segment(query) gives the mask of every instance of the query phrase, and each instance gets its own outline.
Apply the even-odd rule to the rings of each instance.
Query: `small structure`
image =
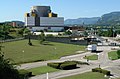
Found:
[[[87,50],[92,52],[96,52],[97,48],[97,45],[95,44],[91,44],[93,45],[88,45],[87,48]]]

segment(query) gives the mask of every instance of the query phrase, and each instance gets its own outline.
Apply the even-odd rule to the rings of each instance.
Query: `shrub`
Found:
[[[102,73],[108,75],[110,75],[110,71],[104,70],[102,68]]]
[[[22,69],[23,70],[19,70],[20,78],[21,79],[29,79],[27,78],[32,76],[32,72],[30,72],[26,70]]]
[[[71,69],[75,69],[77,64],[74,62],[63,62],[65,63],[61,64],[60,69],[66,70]]]
[[[92,72],[100,72],[101,70],[101,68],[96,68],[92,69]]]
[[[85,65],[90,65],[86,62],[76,61],[72,61],[75,62],[76,64]]]
[[[61,64],[59,63],[47,63],[47,65],[54,68],[59,69],[59,67],[57,67]]]
[[[120,57],[120,50],[117,50],[117,53],[119,59]]]
[[[54,68],[59,69],[63,69],[63,70],[76,68],[76,64],[77,65],[75,62],[71,61],[64,61],[66,62],[54,63],[48,63],[47,65]]]
[[[95,68],[91,70],[93,71],[91,72],[97,72],[102,73],[106,75],[110,75],[110,71],[99,68]]]
[[[47,34],[46,37],[54,37],[54,35],[52,34]]]

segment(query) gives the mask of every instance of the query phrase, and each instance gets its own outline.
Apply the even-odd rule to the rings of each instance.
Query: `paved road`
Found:
[[[112,74],[114,74],[114,77],[120,77],[120,71],[118,70],[120,67],[119,68],[120,62],[120,60],[113,61],[109,60],[107,52],[108,54],[109,50],[110,52],[112,47],[108,46],[101,46],[97,48],[99,49],[97,50],[103,50],[101,51],[103,52],[99,53],[98,60],[94,61],[90,61],[89,63],[91,64],[88,66],[78,66],[81,68],[70,70],[62,70],[57,72],[49,73],[49,79],[56,79],[68,76],[79,74],[86,72],[91,71],[92,67],[93,68],[99,67],[100,64],[100,67],[108,70],[112,71]],[[41,66],[46,65],[47,65],[48,62],[59,62],[69,60],[85,61],[87,60],[83,59],[84,56],[95,54],[96,53],[86,52],[86,53],[80,54],[69,56],[63,57],[60,59],[56,60],[52,60],[48,61],[40,62],[25,64],[21,65],[20,69],[28,69]],[[46,79],[46,74],[41,74],[43,75],[39,75],[29,78],[32,79]]]
[[[62,57],[60,59],[54,60],[45,61],[39,62],[30,63],[24,64],[22,64],[17,68],[22,69],[28,69],[38,67],[47,65],[47,63],[52,62],[60,62],[70,60],[78,60],[79,59],[81,61],[85,61],[87,60],[83,59],[83,56],[88,55],[92,55],[92,53],[88,52],[85,53],[74,55]]]

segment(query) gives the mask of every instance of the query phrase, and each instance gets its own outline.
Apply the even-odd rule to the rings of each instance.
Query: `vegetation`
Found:
[[[40,45],[38,41],[36,40],[32,40],[33,45],[34,44],[33,46],[29,46],[27,43],[28,40],[23,40],[19,41],[9,42],[4,43],[5,49],[3,50],[5,53],[5,57],[8,58],[12,58],[15,62],[13,63],[21,63],[30,62],[37,61],[46,60],[57,59],[63,56],[74,54],[77,54],[74,52],[79,51],[83,51],[85,50],[85,46],[82,46],[78,45],[80,46],[76,45],[78,46],[71,44],[65,44],[61,43],[49,42],[45,45]]]
[[[108,55],[111,60],[115,60],[120,59],[120,50],[116,50],[118,51],[112,51],[108,53]]]
[[[64,62],[60,62],[56,63],[58,62],[54,63],[48,63],[47,65],[54,68],[59,69],[66,70],[71,69],[75,69],[77,67],[76,64],[77,66],[76,62],[70,61],[66,61]]]
[[[71,61],[74,62],[77,64],[82,65],[90,65],[86,62],[76,61]]]
[[[25,35],[23,34],[28,34],[26,33],[31,32],[25,27],[26,28],[21,28],[13,27],[7,24],[0,24],[0,40],[12,39],[22,37]]]
[[[112,27],[111,29],[109,29],[106,31],[102,30],[98,30],[97,33],[97,35],[101,36],[110,37],[116,37],[117,33],[118,32],[114,32]]]
[[[29,79],[27,78],[32,76],[32,72],[30,72],[26,70],[22,69],[23,70],[19,70],[20,79]]]
[[[93,55],[89,56],[85,56],[84,58],[90,60],[98,60],[98,55]]]
[[[59,69],[64,69],[62,70],[71,69],[77,68],[76,67],[77,64],[84,65],[90,65],[88,63],[79,61],[66,61],[64,62],[58,62],[48,63],[47,65],[54,68]]]
[[[77,75],[67,77],[63,78],[59,78],[62,79],[107,79],[109,78],[105,78],[104,75],[104,74],[96,72],[88,72],[86,73],[85,73]]]
[[[41,31],[40,38],[40,44],[43,44],[45,40],[45,36],[44,31]]]
[[[110,71],[99,68],[95,68],[91,70],[93,71],[91,72],[97,72],[102,73],[109,76],[110,75]]]
[[[118,58],[117,51],[112,51],[108,53],[108,55],[109,59],[113,60],[117,60]]]
[[[5,59],[4,56],[3,52],[4,53],[2,50],[2,45],[0,45],[0,78],[3,79],[20,79],[18,70],[11,64],[10,59]]]
[[[117,50],[117,54],[119,59],[120,59],[120,50]]]
[[[4,39],[11,38],[11,36],[9,36],[10,27],[11,29],[12,27],[4,24],[2,25],[0,25],[0,39]]]
[[[69,30],[68,30],[64,32],[64,35],[71,35],[73,33]]]
[[[59,71],[59,69],[57,69],[47,66],[43,66],[41,67],[40,67],[29,69],[26,71],[32,72],[33,75],[38,75],[48,73],[52,72]]]

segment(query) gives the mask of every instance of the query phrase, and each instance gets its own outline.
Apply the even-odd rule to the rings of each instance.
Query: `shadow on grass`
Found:
[[[42,45],[54,46],[53,44],[45,43],[43,44]]]
[[[100,53],[104,51],[93,51],[95,52],[91,52],[94,53]]]
[[[71,70],[80,68],[81,67],[77,67],[75,68],[70,68],[66,69],[68,68],[62,70]]]
[[[43,45],[54,46],[54,44],[50,44],[50,42],[46,41],[44,42],[42,42],[44,43],[40,45]]]

